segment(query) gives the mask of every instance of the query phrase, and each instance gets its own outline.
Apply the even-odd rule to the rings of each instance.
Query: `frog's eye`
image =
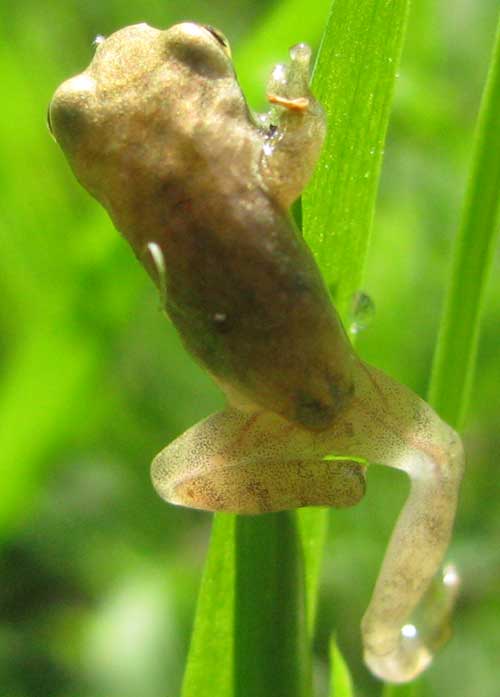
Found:
[[[46,121],[48,129],[51,135],[54,137],[54,135],[51,121],[50,108],[50,103],[47,109]]]
[[[219,30],[210,25],[204,25],[204,27],[217,41],[222,47],[225,53],[229,57],[231,57],[231,51],[228,40],[226,38]]]

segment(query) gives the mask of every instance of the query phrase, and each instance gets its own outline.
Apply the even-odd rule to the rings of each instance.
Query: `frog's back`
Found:
[[[165,249],[168,312],[179,330],[187,348],[202,362],[225,388],[230,384],[232,397],[272,410],[309,428],[320,429],[328,427],[351,393],[351,386],[344,376],[349,375],[350,348],[312,256],[289,216],[261,189],[256,187],[245,195],[224,200],[222,210],[215,216],[210,202],[168,232]]]

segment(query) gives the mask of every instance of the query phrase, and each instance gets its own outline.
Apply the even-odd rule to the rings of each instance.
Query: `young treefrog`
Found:
[[[394,530],[363,625],[365,660],[376,675],[395,683],[412,679],[431,662],[432,649],[411,622],[411,616],[440,564],[451,534],[463,464],[462,445],[457,435],[418,396],[358,358],[348,340],[315,263],[287,210],[306,185],[319,154],[325,131],[325,118],[308,87],[310,50],[304,43],[290,49],[290,64],[275,66],[268,85],[269,113],[260,117],[251,114],[236,79],[226,38],[214,28],[185,22],[162,32],[142,23],[121,30],[99,43],[89,69],[60,85],[50,104],[49,125],[78,179],[103,205],[157,285],[165,307],[189,351],[208,370],[227,395],[229,406],[188,430],[154,458],[151,477],[160,495],[170,502],[208,510],[253,514],[311,505],[353,505],[364,495],[364,462],[383,464],[407,472],[411,480],[411,491]]]

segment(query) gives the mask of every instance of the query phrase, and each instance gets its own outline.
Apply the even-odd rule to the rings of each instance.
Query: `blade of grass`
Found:
[[[344,321],[353,293],[360,288],[369,243],[383,152],[396,76],[400,59],[409,5],[408,0],[380,3],[376,0],[353,4],[350,0],[335,0],[323,38],[313,77],[313,90],[326,110],[329,126],[323,154],[312,181],[302,197],[304,234],[316,258]],[[299,522],[304,551],[309,624],[312,629],[316,604],[316,591],[327,524],[327,511],[315,509],[298,512]]]
[[[352,679],[347,664],[340,651],[334,638],[331,639],[330,646],[330,697],[354,697]]]
[[[211,540],[200,589],[188,660],[183,682],[182,697],[207,697],[211,695],[226,697],[233,695],[234,673],[234,635],[232,618],[234,617],[236,566],[235,562],[236,536],[236,516],[229,514],[219,514],[214,517]]]
[[[462,217],[454,248],[451,272],[434,360],[429,392],[429,400],[444,419],[458,429],[462,426],[468,403],[474,373],[482,306],[500,225],[500,132],[498,121],[500,110],[500,21],[478,118],[471,169]],[[417,697],[420,693],[421,680],[407,685],[385,685],[382,697]]]
[[[328,284],[335,283],[346,299],[359,287],[368,241],[396,71],[399,60],[407,12],[407,0],[381,4],[376,0],[359,4],[338,0],[333,5],[315,75],[315,87],[330,116],[330,134],[319,173],[305,197],[306,235],[327,274]],[[183,697],[217,695],[221,697],[238,694],[258,697],[305,694],[309,677],[308,661],[304,653],[309,651],[300,619],[303,597],[300,581],[301,556],[294,541],[295,525],[291,523],[295,515],[286,513],[264,518],[238,518],[226,529],[224,538],[217,521],[202,584],[194,633],[184,681]],[[313,622],[317,581],[326,526],[326,512],[317,510],[300,512],[298,522],[306,565],[307,610],[310,630]],[[254,675],[272,676],[278,667],[295,665],[293,684],[287,681],[285,692],[277,692],[277,681]],[[332,254],[341,256],[346,266],[324,263]],[[338,170],[337,182],[333,188],[329,171],[332,162]],[[232,599],[221,607],[212,596]],[[214,671],[221,671],[223,681],[214,682]],[[342,115],[348,104],[353,111],[347,119]],[[271,651],[265,632],[274,634]],[[359,162],[346,165],[344,158],[358,158]],[[345,145],[362,141],[361,150]],[[342,57],[335,56],[336,46],[342,46]],[[334,228],[336,237],[327,240]],[[236,566],[229,571],[226,562]],[[245,636],[252,626],[252,637]],[[285,617],[289,612],[300,617]],[[276,618],[270,626],[269,616]]]
[[[304,234],[314,253],[326,280],[332,290],[337,307],[344,316],[353,292],[359,288],[364,270],[372,223],[386,133],[405,29],[409,4],[408,0],[396,0],[384,3],[374,0],[354,3],[350,0],[335,0],[321,47],[313,80],[315,94],[326,109],[329,127],[323,154],[312,181],[303,197]]]
[[[215,516],[211,543],[200,592],[192,641],[182,691],[182,697],[211,695],[249,697],[271,695],[275,697],[304,696],[310,694],[310,671],[305,614],[303,567],[294,514],[288,512],[257,517],[244,517],[222,514]]]
[[[420,686],[420,681],[414,682],[402,685],[393,685],[385,684],[382,693],[382,697],[417,697],[421,693]]]
[[[296,525],[296,518],[293,512],[286,511],[257,517],[238,517],[236,543],[236,594],[234,631],[235,653],[235,672],[234,695],[238,697],[284,697],[305,696],[311,694],[311,662],[306,624],[303,570],[303,562]]]
[[[430,401],[445,420],[458,429],[462,426],[472,387],[479,334],[479,324],[487,284],[500,227],[500,23],[479,114],[471,168],[462,217],[454,249],[451,273],[433,366],[429,394]]]

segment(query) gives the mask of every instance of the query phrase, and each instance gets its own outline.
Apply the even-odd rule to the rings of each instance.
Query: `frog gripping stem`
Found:
[[[375,675],[388,682],[405,682],[413,679],[430,664],[434,651],[433,638],[448,619],[450,607],[444,615],[435,612],[434,624],[420,627],[418,621],[419,604],[441,564],[450,539],[463,469],[463,450],[458,435],[441,420],[424,401],[380,371],[358,360],[354,372],[354,395],[331,428],[320,432],[309,431],[270,412],[245,413],[231,409],[213,416],[190,429],[156,456],[152,466],[152,478],[158,493],[172,503],[210,510],[250,513],[273,511],[309,505],[330,506],[354,505],[364,493],[360,470],[353,469],[359,459],[404,471],[410,478],[410,493],[395,526],[370,603],[362,622],[365,661]],[[454,585],[448,582],[449,591],[454,597]],[[192,463],[188,472],[185,467],[187,459]]]
[[[212,28],[185,21],[162,32],[143,23],[123,29],[100,41],[88,69],[59,86],[50,104],[50,128],[80,182],[103,205],[159,289],[162,302],[188,350],[224,390],[229,406],[189,429],[157,455],[152,464],[152,479],[158,494],[171,503],[207,510],[254,514],[311,506],[353,506],[365,496],[365,464],[379,464],[403,471],[410,477],[410,492],[396,524],[362,626],[365,661],[374,674],[389,682],[411,681],[431,662],[440,626],[447,620],[456,590],[456,573],[448,571],[443,580],[448,592],[444,611],[436,614],[434,624],[420,624],[418,609],[446,551],[452,530],[464,460],[460,438],[419,397],[377,369],[361,361],[350,344],[313,257],[287,211],[307,183],[317,162],[325,134],[325,117],[308,84],[311,50],[303,43],[291,49],[289,63],[275,66],[268,84],[269,114],[252,116],[238,84],[225,37]]]

